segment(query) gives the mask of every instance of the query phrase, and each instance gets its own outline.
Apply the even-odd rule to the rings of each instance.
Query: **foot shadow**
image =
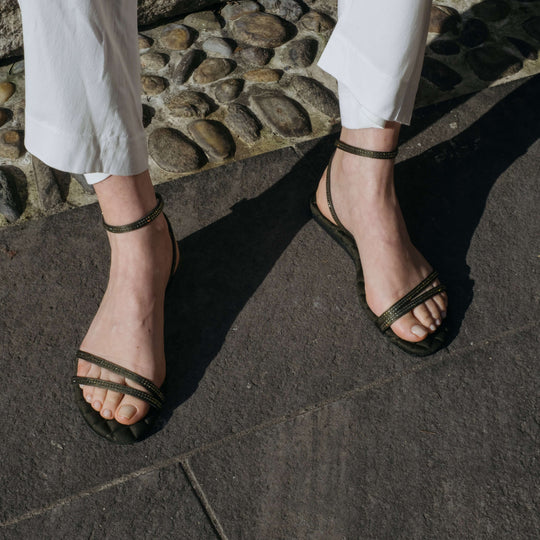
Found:
[[[207,368],[219,351],[233,322],[297,233],[311,218],[308,209],[308,201],[332,152],[336,137],[332,135],[323,139],[301,159],[287,175],[260,196],[236,204],[231,214],[178,242],[183,261],[169,292],[166,310],[166,336],[168,367],[168,393],[170,398],[163,416],[163,422],[167,421],[174,409],[194,393]],[[488,194],[499,175],[538,138],[539,130],[523,103],[533,103],[540,89],[540,77],[535,77],[522,85],[498,103],[480,119],[451,140],[441,143],[420,155],[397,165],[396,173],[398,193],[413,241],[435,267],[441,269],[442,280],[450,286],[452,338],[456,335],[472,298],[473,283],[470,279],[466,258],[471,239],[483,213]],[[405,140],[429,126],[467,98],[458,99],[424,108],[415,129],[404,133]]]
[[[470,269],[465,261],[473,235],[483,215],[487,199],[492,187],[503,172],[540,137],[540,126],[530,109],[540,92],[540,76],[535,76],[502,99],[480,118],[457,136],[435,146],[418,156],[396,165],[396,185],[401,205],[413,241],[419,249],[440,272],[442,281],[449,287],[450,309],[449,327],[452,340],[458,333],[466,311],[472,300],[474,282],[469,278]],[[434,117],[440,105],[425,107],[429,117]]]

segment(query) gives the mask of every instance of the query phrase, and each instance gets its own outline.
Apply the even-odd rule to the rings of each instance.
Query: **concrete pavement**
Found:
[[[306,204],[332,151],[333,136],[216,168],[159,186],[179,241],[183,262],[167,306],[168,406],[159,432],[133,447],[116,447],[98,438],[85,425],[73,403],[70,382],[76,350],[97,307],[106,283],[108,252],[96,205],[83,207],[0,231],[0,341],[2,436],[0,538],[148,538],[183,539],[536,538],[540,535],[539,496],[538,320],[538,189],[540,156],[538,106],[540,75],[418,110],[412,128],[405,129],[396,173],[399,192],[413,239],[450,286],[452,341],[447,349],[428,359],[411,358],[382,339],[357,304],[353,267],[346,254],[311,221]]]

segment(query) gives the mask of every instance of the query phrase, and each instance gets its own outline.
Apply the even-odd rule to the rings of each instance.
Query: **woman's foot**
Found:
[[[379,316],[432,272],[432,268],[413,245],[408,234],[395,192],[393,179],[394,161],[356,156],[338,149],[332,162],[331,179],[331,189],[334,208],[340,220],[354,237],[359,251],[365,282],[366,300],[371,310]],[[436,331],[446,316],[447,298],[446,293],[439,293],[393,323],[391,328],[395,334],[406,341],[415,342],[423,340],[428,334]],[[396,147],[399,128],[398,123],[387,123],[387,129],[350,130],[343,128],[341,140],[353,146],[371,150],[390,151]],[[316,202],[323,215],[334,223],[326,198],[326,170],[317,190]],[[432,286],[440,284],[436,280]]]
[[[168,227],[164,215],[159,215],[154,221],[137,230],[118,234],[108,233],[111,249],[111,265],[108,285],[97,313],[81,345],[82,350],[101,357],[138,374],[160,387],[165,380],[165,365],[163,327],[164,296],[170,274],[173,255]],[[135,221],[152,210],[156,203],[151,183],[138,192],[133,190],[133,177],[111,177],[95,185],[106,222],[112,225],[122,225]],[[84,398],[104,418],[117,420],[120,424],[133,425],[147,415],[149,407],[147,403],[132,396],[91,386],[82,386]],[[142,387],[121,376],[83,360],[78,361],[77,375],[105,380],[132,386],[144,391]],[[127,182],[115,179],[132,179]],[[142,180],[148,183],[149,177]]]

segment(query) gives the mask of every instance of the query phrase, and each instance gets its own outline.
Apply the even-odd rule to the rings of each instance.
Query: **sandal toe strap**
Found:
[[[145,396],[151,396],[157,402],[159,402],[159,408],[164,403],[165,397],[161,390],[151,381],[140,375],[123,367],[113,363],[103,358],[81,350],[77,350],[77,358],[81,359],[99,366],[124,377],[138,384],[147,390],[148,393],[143,392],[124,385],[116,385],[123,389],[118,390],[104,386],[101,387],[121,392],[127,394],[136,395],[127,390],[135,390]],[[73,377],[73,382],[77,384],[88,384],[94,386],[100,385],[93,383],[83,383],[74,379],[81,379],[81,377]],[[93,379],[104,384],[116,384],[109,381],[102,381],[98,379]],[[139,399],[147,400],[144,396]]]
[[[74,376],[72,379],[72,383],[80,385],[91,386],[102,388],[133,396],[146,402],[157,409],[161,409],[163,405],[163,401],[157,398],[156,396],[129,386],[104,380],[78,376]]]
[[[438,272],[434,271],[422,281],[413,289],[392,306],[380,316],[376,319],[376,324],[382,332],[386,331],[394,322],[413,309],[427,300],[446,290],[446,286],[442,284],[424,291],[438,276]]]

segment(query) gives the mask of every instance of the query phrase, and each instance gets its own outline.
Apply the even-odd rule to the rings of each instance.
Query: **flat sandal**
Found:
[[[438,273],[433,271],[415,287],[382,314],[378,316],[373,313],[367,304],[362,266],[357,246],[353,236],[343,225],[339,219],[334,208],[331,193],[331,169],[334,154],[328,163],[326,178],[326,192],[328,205],[335,224],[326,218],[320,210],[316,202],[316,192],[311,198],[310,207],[313,218],[348,254],[352,259],[356,268],[357,290],[360,302],[365,309],[369,317],[375,324],[382,334],[394,344],[409,354],[417,356],[426,356],[434,353],[447,345],[448,328],[444,323],[434,332],[429,334],[422,340],[418,342],[411,342],[398,337],[390,327],[393,323],[419,305],[436,295],[446,290],[446,286],[440,284],[434,287],[428,287],[438,278]],[[335,147],[349,153],[376,159],[394,159],[397,155],[397,149],[387,152],[372,151],[352,146],[338,140]]]
[[[76,360],[81,359],[99,366],[122,376],[134,382],[143,387],[144,391],[126,385],[89,377],[73,376],[72,380],[76,403],[85,421],[94,432],[113,443],[120,444],[131,444],[144,439],[149,435],[162,408],[165,401],[165,396],[162,388],[158,388],[153,382],[123,367],[85,351],[77,350]],[[133,396],[144,401],[150,405],[150,410],[144,418],[131,425],[124,425],[114,419],[105,419],[85,400],[80,385],[93,386]],[[136,230],[149,224],[161,214],[163,209],[163,201],[160,195],[156,193],[157,205],[150,213],[137,221],[128,225],[116,226],[109,225],[103,221],[104,228],[111,233],[122,233]],[[164,213],[172,245],[173,255],[168,287],[176,271],[177,256],[176,251],[176,242],[171,225]]]

